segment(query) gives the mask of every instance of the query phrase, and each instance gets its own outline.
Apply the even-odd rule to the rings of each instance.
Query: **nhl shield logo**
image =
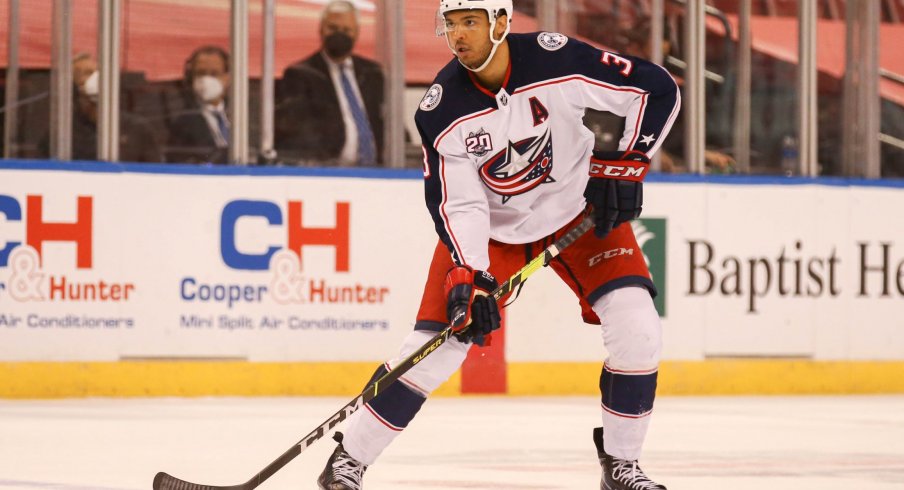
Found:
[[[422,111],[431,111],[438,106],[442,98],[443,90],[441,84],[435,84],[428,89],[428,90],[425,94],[419,106]]]
[[[543,32],[539,34],[537,39],[539,44],[545,49],[551,51],[556,51],[565,45],[568,41],[568,37],[559,33]]]

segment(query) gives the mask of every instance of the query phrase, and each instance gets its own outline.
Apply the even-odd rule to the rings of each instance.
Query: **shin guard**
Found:
[[[389,428],[396,431],[400,431],[407,427],[409,422],[414,418],[426,400],[426,395],[409,386],[402,379],[390,385],[382,392],[365,405],[365,409],[369,410],[375,417]],[[389,372],[385,365],[378,368],[368,384],[369,385]]]
[[[605,429],[605,445],[607,453],[618,459],[635,460],[639,458],[648,426],[655,396],[659,360],[661,356],[661,324],[651,297],[646,289],[635,287],[624,287],[605,295],[594,304],[594,312],[598,314],[602,322],[602,332],[608,356],[600,378],[603,425]]]
[[[631,372],[616,370],[604,365],[600,378],[600,389],[603,408],[612,414],[627,418],[640,418],[646,416],[652,411],[657,383],[658,369]]]
[[[450,339],[429,356],[425,358],[382,392],[349,417],[344,435],[343,445],[348,454],[357,460],[367,465],[373,464],[380,454],[411,421],[419,411],[429,394],[443,383],[458,369],[465,358],[470,345]],[[433,336],[432,332],[413,331],[405,340],[397,358],[388,362],[379,368],[368,384],[382,376],[389,370],[403,360]]]
[[[620,371],[604,366],[600,379],[600,385],[606,441],[607,453],[619,459],[634,460],[639,458],[648,427],[654,400],[657,380],[657,370],[629,372]]]

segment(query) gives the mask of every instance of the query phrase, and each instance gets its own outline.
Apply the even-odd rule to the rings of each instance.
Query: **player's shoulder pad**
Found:
[[[444,109],[449,105],[447,97],[444,97],[450,90],[454,92],[457,84],[457,62],[454,58],[439,72],[428,89],[425,93],[418,107],[418,115],[435,112],[442,107]],[[445,98],[447,103],[443,104]]]
[[[522,33],[513,33],[508,35],[509,42],[520,52],[526,54],[542,56],[546,53],[546,56],[559,57],[565,54],[591,46],[578,39],[557,32],[541,31],[540,32]]]
[[[565,47],[571,39],[567,36],[557,32],[549,32],[545,31],[537,33],[536,40],[537,44],[543,49],[550,52],[557,51]]]
[[[580,40],[560,33],[559,32],[539,32],[510,34],[508,38],[512,48],[513,56],[519,58],[522,63],[529,63],[531,67],[529,78],[533,78],[532,82],[563,76],[581,72],[588,59],[599,57],[599,50]]]
[[[484,109],[470,93],[473,89],[472,84],[466,75],[463,75],[457,60],[453,58],[440,72],[425,92],[419,104],[415,117],[416,124],[431,138],[435,138],[455,121],[464,116]]]

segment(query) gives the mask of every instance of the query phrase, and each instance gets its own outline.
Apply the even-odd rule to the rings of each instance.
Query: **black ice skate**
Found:
[[[318,485],[321,490],[363,490],[363,475],[367,468],[367,466],[356,460],[346,453],[342,444],[343,435],[338,432],[332,437],[339,443],[329,459],[325,468],[318,479]]]
[[[652,481],[644,474],[637,462],[615,458],[605,453],[603,443],[603,427],[593,429],[593,437],[597,450],[598,456],[603,472],[600,486],[600,490],[667,490],[665,486]]]

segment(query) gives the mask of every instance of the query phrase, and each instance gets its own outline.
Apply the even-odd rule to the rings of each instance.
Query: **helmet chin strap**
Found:
[[[501,38],[498,42],[491,39],[493,45],[489,54],[486,60],[477,68],[472,68],[462,62],[459,57],[459,63],[464,67],[470,71],[476,73],[480,72],[486,68],[489,64],[493,58],[498,47],[501,44],[502,40]]]
[[[499,45],[503,42],[510,30],[510,24],[507,22],[505,31],[504,31],[499,40],[494,39],[492,29],[489,33],[490,40],[493,46],[486,60],[477,68],[471,68],[460,60],[448,36],[446,36],[447,44],[462,66],[472,72],[477,73],[485,69],[489,64],[493,58]],[[495,21],[494,19],[493,25],[495,25]]]

